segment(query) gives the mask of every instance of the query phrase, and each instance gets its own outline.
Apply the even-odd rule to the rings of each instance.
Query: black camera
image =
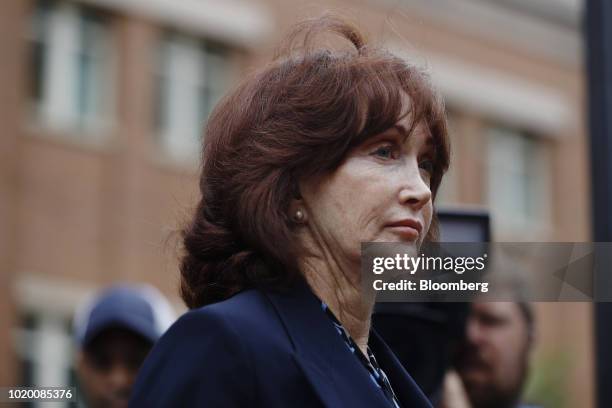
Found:
[[[444,376],[452,362],[454,348],[463,340],[470,304],[466,302],[408,302],[406,303],[377,303],[372,319],[373,326],[392,349],[405,368],[434,404],[440,399]],[[481,211],[441,211],[437,213],[440,224],[440,242],[488,242],[490,238],[489,214]]]

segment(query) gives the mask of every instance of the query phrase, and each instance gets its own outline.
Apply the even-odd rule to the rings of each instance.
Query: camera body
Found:
[[[434,404],[440,398],[445,374],[451,365],[455,348],[464,338],[467,319],[471,304],[467,302],[407,302],[405,303],[377,303],[372,318],[372,324],[391,348],[404,367]],[[439,210],[437,214],[440,225],[440,242],[490,242],[490,222],[488,212],[475,210]]]

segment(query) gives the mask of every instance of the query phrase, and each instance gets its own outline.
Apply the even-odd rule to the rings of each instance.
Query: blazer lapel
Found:
[[[305,282],[286,292],[270,292],[266,293],[280,318],[294,347],[296,362],[326,407],[391,407],[391,404],[373,382],[368,372],[348,348],[336,331],[321,307],[320,302]]]
[[[375,356],[377,361],[387,376],[399,401],[403,407],[428,408],[432,408],[431,404],[420,388],[414,381],[394,354],[377,332],[372,329],[370,333],[369,344]]]

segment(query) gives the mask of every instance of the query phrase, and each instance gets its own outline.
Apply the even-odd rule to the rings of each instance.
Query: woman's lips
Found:
[[[417,240],[422,230],[422,226],[420,222],[414,219],[404,219],[399,221],[391,223],[385,226],[394,233],[405,239],[412,241]]]

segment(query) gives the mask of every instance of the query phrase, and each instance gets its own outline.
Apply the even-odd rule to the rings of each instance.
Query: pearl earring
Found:
[[[295,215],[294,217],[296,222],[302,222],[304,219],[304,214],[302,210],[298,209],[297,211],[296,209]]]

